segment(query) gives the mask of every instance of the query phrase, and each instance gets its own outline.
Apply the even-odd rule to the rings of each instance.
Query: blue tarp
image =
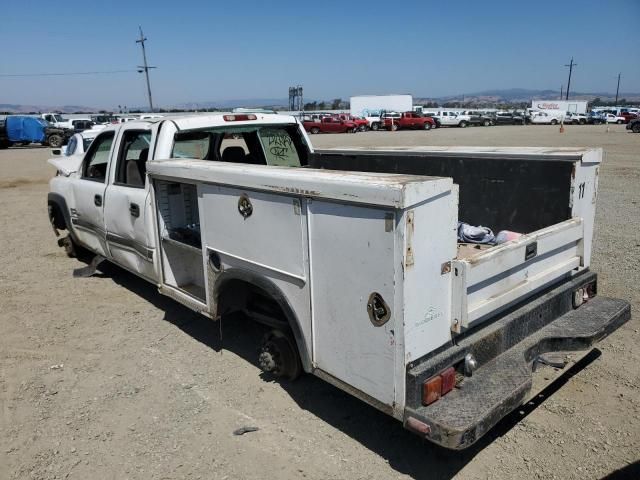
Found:
[[[42,142],[45,138],[44,128],[48,125],[42,120],[34,117],[24,116],[8,116],[6,119],[6,129],[8,138],[12,142],[22,142],[26,141],[35,142]]]

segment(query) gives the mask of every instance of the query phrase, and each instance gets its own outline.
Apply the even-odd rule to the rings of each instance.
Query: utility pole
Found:
[[[573,57],[572,56],[570,63],[570,64],[564,66],[569,67],[569,73],[567,89],[565,99],[566,100],[568,101],[569,94],[572,71],[573,67],[578,65],[573,61]]]
[[[561,85],[560,96],[560,100],[562,100],[563,94],[563,85]]]
[[[150,110],[152,112],[154,111],[149,76],[149,69],[157,68],[153,66],[148,66],[146,57],[145,42],[147,39],[143,34],[141,27],[139,25],[140,38],[135,42],[141,44],[143,56],[143,66],[138,66],[138,72],[140,73],[144,72],[146,77],[146,83],[147,87]]]
[[[621,73],[619,73],[617,79],[617,87],[615,101],[615,106],[617,106],[618,101],[619,89],[620,83]]]

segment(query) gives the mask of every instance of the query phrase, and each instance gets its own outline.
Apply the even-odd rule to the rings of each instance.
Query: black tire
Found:
[[[366,125],[362,125],[359,127],[359,131],[361,132],[365,132],[367,131],[367,127]]]
[[[47,139],[47,143],[50,147],[54,148],[58,148],[62,146],[63,142],[63,138],[61,135],[57,134],[51,134]]]
[[[380,124],[376,122],[375,122],[371,124],[371,130],[376,131],[378,131],[380,126]]]
[[[557,125],[558,121],[556,119],[552,119],[550,123],[552,124],[550,125]]]
[[[295,341],[290,333],[277,329],[273,329],[264,336],[258,357],[258,365],[264,372],[282,378],[287,378],[294,381],[302,372],[302,367]]]
[[[488,127],[486,126],[490,126],[490,121],[488,120],[484,120],[483,125],[483,126]]]
[[[631,129],[633,133],[640,133],[640,122],[633,124]]]
[[[6,140],[0,140],[0,149],[6,149],[10,147],[12,143]]]
[[[310,129],[310,133],[312,134],[316,134],[320,133],[320,129],[317,127],[313,127]]]
[[[467,123],[466,121],[462,121],[457,125],[461,128],[465,128],[467,127]]]
[[[429,122],[425,122],[423,125],[423,129],[427,131],[431,129],[431,124]]]
[[[397,131],[398,129],[398,124],[394,123],[391,126],[390,130],[393,131]]]
[[[580,125],[585,125],[586,123],[587,122],[583,119],[580,119],[579,122]]]
[[[623,121],[621,120],[619,120],[615,123],[619,124],[623,124]]]

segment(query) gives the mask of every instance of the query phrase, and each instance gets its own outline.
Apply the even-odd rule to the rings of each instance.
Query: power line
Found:
[[[54,76],[62,76],[85,75],[112,74],[121,73],[132,73],[137,71],[134,69],[122,70],[100,71],[76,72],[67,72],[45,73],[31,73],[9,74],[1,74],[0,72],[0,77],[31,77]]]

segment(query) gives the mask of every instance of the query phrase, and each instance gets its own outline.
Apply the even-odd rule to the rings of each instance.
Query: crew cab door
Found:
[[[154,263],[153,220],[148,183],[146,179],[146,166],[151,140],[151,130],[138,127],[126,128],[122,127],[114,152],[109,184],[106,189],[104,214],[106,231],[106,239],[112,259],[122,266],[153,281],[158,279]]]
[[[103,210],[104,204],[104,197],[110,157],[112,149],[115,131],[102,132],[96,137],[86,154],[78,174],[72,181],[72,186],[75,208],[70,208],[70,214],[75,234],[80,242],[91,250],[104,256],[108,256],[107,252]]]

